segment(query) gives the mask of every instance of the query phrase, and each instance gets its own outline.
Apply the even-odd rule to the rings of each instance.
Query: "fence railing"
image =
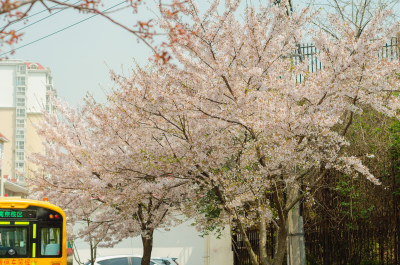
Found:
[[[308,44],[304,44],[298,45],[297,49],[294,52],[293,61],[294,59],[294,64],[307,63],[308,69],[309,72],[313,73],[322,69],[322,63],[318,58],[318,51],[314,44],[312,44],[306,43]],[[304,79],[303,75],[299,74],[297,75],[296,76],[296,81],[297,83],[301,83],[305,80]]]
[[[346,223],[338,224],[326,220],[316,225],[309,226],[305,225],[305,238],[307,258],[307,264],[314,265],[346,265],[350,264],[387,265],[400,265],[400,216],[387,216],[383,217],[359,221],[355,227],[349,227]],[[241,237],[237,235],[232,236],[234,259],[234,265],[251,265],[250,256]],[[247,233],[254,251],[259,256],[259,231],[250,229]],[[274,235],[275,231],[271,226],[267,234],[267,252],[270,257],[273,257],[275,239]]]
[[[399,58],[399,44],[398,39],[397,37],[393,37],[389,42],[385,44],[378,56],[382,59],[387,59],[391,61],[398,60]]]
[[[400,242],[400,229],[399,231],[400,220],[398,216],[389,216],[359,221],[355,227],[350,227],[344,223],[340,224],[331,224],[327,219],[314,227],[305,227],[305,236],[308,264],[329,265],[364,264],[395,265],[400,263],[400,254],[399,250]]]
[[[318,50],[314,44],[310,43],[306,43],[304,44],[299,44],[294,52],[292,57],[294,64],[307,63],[308,69],[309,72],[313,73],[323,69],[323,64],[318,58]],[[378,56],[379,59],[387,59],[390,61],[399,60],[399,51],[400,45],[398,37],[394,37],[382,47],[381,51],[379,51]],[[296,76],[296,82],[301,83],[304,81],[304,76],[300,74]]]
[[[240,234],[232,234],[232,240],[234,256],[234,265],[251,265],[251,261],[250,256],[247,250],[243,240]],[[252,229],[247,231],[247,235],[255,253],[257,254],[258,260],[260,256],[259,239],[259,234],[258,230]],[[267,252],[268,256],[273,257],[275,241],[274,230],[275,229],[269,228],[267,232]]]

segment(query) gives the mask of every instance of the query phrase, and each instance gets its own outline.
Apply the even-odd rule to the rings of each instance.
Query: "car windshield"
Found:
[[[156,259],[151,259],[154,261],[160,264],[165,265],[169,265],[171,264],[168,260],[159,258],[154,258]]]

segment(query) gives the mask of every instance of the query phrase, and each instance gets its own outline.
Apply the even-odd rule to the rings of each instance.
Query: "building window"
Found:
[[[17,85],[25,85],[25,77],[17,77]]]
[[[17,117],[25,117],[25,109],[17,109]]]
[[[18,149],[20,149],[24,150],[24,146],[25,142],[23,141],[17,141],[16,144],[16,148]]]
[[[16,99],[17,103],[16,105],[20,107],[24,107],[25,105],[25,98],[18,98]]]
[[[16,163],[16,168],[23,171],[24,169],[24,162],[20,162]]]
[[[19,65],[18,70],[20,74],[25,74],[26,72],[26,66],[24,65]]]
[[[35,64],[32,64],[28,67],[31,69],[36,69],[39,67]]]
[[[19,152],[21,151],[17,152],[16,153],[16,160],[23,161],[24,161],[24,152]]]
[[[19,119],[15,122],[17,122],[16,127],[19,128],[24,128],[25,126],[25,121],[20,119]]]
[[[24,88],[26,87],[17,87],[17,91],[16,95],[19,96],[25,96],[26,89]]]
[[[0,143],[0,159],[3,159],[3,151],[4,153],[3,145],[4,144]],[[1,162],[0,164],[0,170],[1,168]]]
[[[18,181],[23,183],[25,178],[24,177],[24,172],[16,171],[15,177],[17,177],[15,178],[19,180]]]

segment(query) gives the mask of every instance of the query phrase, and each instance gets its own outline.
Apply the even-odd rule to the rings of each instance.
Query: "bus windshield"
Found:
[[[0,257],[15,256],[26,256],[27,252],[27,245],[28,227],[0,227]]]

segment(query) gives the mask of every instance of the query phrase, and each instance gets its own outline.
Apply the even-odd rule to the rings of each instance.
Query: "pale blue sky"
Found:
[[[97,16],[73,27],[35,43],[17,50],[14,55],[8,55],[10,59],[19,59],[36,62],[51,69],[57,91],[60,98],[74,106],[82,105],[82,99],[87,92],[91,93],[100,101],[105,101],[105,95],[113,85],[109,77],[109,70],[113,68],[116,72],[128,74],[135,61],[141,65],[145,65],[151,55],[151,50],[145,45],[137,40],[132,34],[101,17]],[[66,10],[23,30],[24,34],[23,39],[14,47],[18,47],[66,27],[88,17],[71,10]],[[141,7],[139,16],[128,9],[113,13],[114,18],[129,26],[136,24],[138,19],[145,20],[155,15],[149,10],[154,2],[150,0],[145,0],[146,6]],[[103,10],[124,0],[104,0],[105,4]],[[48,11],[30,19],[28,23],[32,23],[48,15]],[[201,8],[208,8],[208,0],[199,0],[198,3]],[[30,14],[44,9],[40,6]],[[25,25],[21,23],[14,28],[17,29],[21,28]],[[9,51],[8,47],[4,47],[4,51]],[[69,0],[70,4],[78,1]]]
[[[57,91],[60,98],[74,106],[82,105],[82,99],[87,92],[91,93],[100,101],[104,101],[107,92],[113,85],[109,77],[109,69],[128,75],[135,61],[144,66],[151,55],[150,49],[136,39],[132,34],[100,17],[95,17],[57,34],[18,50],[10,58],[38,62],[51,69]],[[88,17],[71,10],[66,10],[32,26],[24,30],[25,34],[22,41],[14,47],[18,47],[61,29]],[[120,21],[129,26],[136,24],[138,19],[145,20],[155,16],[152,12],[148,11],[154,0],[146,0],[147,6],[140,9],[140,17],[128,9],[116,12],[113,16]],[[103,10],[124,0],[104,0],[105,4]],[[29,20],[28,24],[48,15],[47,11]],[[198,0],[199,6],[205,9],[208,5],[208,0]],[[25,24],[21,23],[14,28],[20,29]],[[33,11],[43,10],[42,6]],[[300,0],[296,3],[306,2],[306,0]],[[69,0],[70,4],[78,1]],[[6,46],[3,51],[8,51]],[[253,0],[256,4],[259,0]]]
[[[100,102],[105,100],[105,95],[113,85],[109,77],[109,70],[113,69],[117,72],[129,75],[129,71],[133,66],[135,61],[141,65],[145,65],[152,54],[150,49],[127,31],[109,22],[99,16],[95,17],[57,34],[30,45],[17,50],[14,55],[8,55],[10,59],[19,59],[36,62],[51,69],[56,89],[60,98],[74,106],[82,105],[82,99],[88,92],[93,94]],[[71,10],[66,10],[23,30],[24,34],[23,39],[15,47],[21,46],[66,27],[88,17]],[[113,13],[114,18],[129,26],[136,24],[139,19],[144,20],[154,17],[153,13],[149,11],[155,0],[145,0],[146,6],[141,7],[139,16],[128,9]],[[105,5],[103,10],[124,0],[104,0]],[[49,15],[48,11],[30,19],[29,24]],[[198,0],[199,8],[206,9],[209,5],[208,0]],[[22,28],[25,24],[21,23],[13,28],[17,29]],[[44,9],[40,6],[30,14]],[[69,0],[69,3],[74,3],[78,0]],[[9,51],[8,46],[2,52]]]
[[[147,59],[151,56],[150,49],[140,42],[130,33],[98,16],[84,22],[50,37],[20,49],[13,55],[8,55],[10,59],[20,59],[39,63],[51,69],[56,89],[60,98],[75,106],[81,103],[83,98],[87,92],[92,93],[102,102],[105,98],[105,93],[112,85],[109,76],[109,69],[113,69],[118,72],[128,74],[134,59],[141,64],[146,64]],[[15,47],[23,45],[54,32],[88,17],[71,10],[66,10],[25,29],[23,39]],[[113,15],[127,25],[135,25],[138,17],[129,10],[122,10]],[[49,14],[45,12],[30,19],[29,24]],[[104,9],[123,0],[104,0],[107,4]],[[25,25],[21,23],[15,26],[16,30]],[[152,15],[144,9],[146,16]],[[5,46],[4,51],[8,51]]]

